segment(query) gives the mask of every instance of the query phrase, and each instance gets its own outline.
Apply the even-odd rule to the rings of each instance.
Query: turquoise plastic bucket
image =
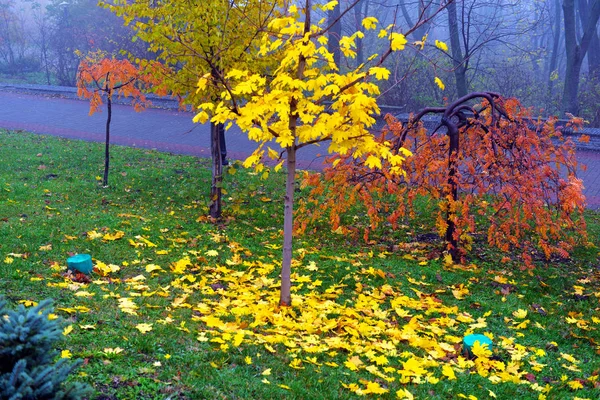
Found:
[[[87,254],[78,254],[68,258],[67,261],[67,265],[69,270],[74,270],[82,273],[89,274],[93,271],[93,265],[91,256]]]

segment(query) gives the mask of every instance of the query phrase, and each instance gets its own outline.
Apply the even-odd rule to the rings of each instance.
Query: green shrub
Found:
[[[51,320],[47,317],[51,310],[51,300],[44,300],[34,307],[26,308],[20,304],[16,311],[7,308],[7,302],[0,297],[0,399],[8,399],[12,400],[23,399],[80,399],[86,397],[91,391],[88,386],[77,383],[65,383],[66,378],[81,361],[71,361],[62,358],[55,362],[59,352],[54,346],[62,337],[62,329],[59,320]]]

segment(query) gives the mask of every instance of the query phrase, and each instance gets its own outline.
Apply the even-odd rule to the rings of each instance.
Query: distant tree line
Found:
[[[524,103],[545,114],[562,114],[566,112],[584,117],[595,126],[600,126],[600,0],[393,0],[340,0],[343,9],[353,5],[352,11],[339,17],[339,7],[322,16],[332,25],[329,35],[329,47],[342,68],[352,69],[366,61],[364,55],[377,50],[377,32],[371,32],[356,41],[356,56],[346,57],[340,49],[339,38],[356,32],[365,16],[376,16],[383,26],[393,23],[411,32],[405,32],[413,51],[396,54],[385,62],[393,73],[382,89],[382,103],[402,107],[407,113],[428,106],[439,106],[462,96],[471,91],[492,91],[519,98]],[[99,49],[118,55],[127,53],[136,57],[150,58],[144,41],[136,41],[130,28],[123,26],[123,20],[104,8],[97,6],[97,0],[53,0],[44,4],[31,0],[0,0],[0,73],[16,76],[28,72],[39,73],[41,83],[74,86],[80,58],[76,53]],[[434,10],[447,3],[446,11],[433,18],[428,18]],[[438,76],[445,85],[445,91],[440,91],[433,78]],[[446,43],[448,48],[435,45],[437,39]]]
[[[96,0],[52,0],[48,2],[33,0],[0,0],[0,73],[17,78],[29,73],[38,73],[37,83],[75,86],[77,70],[83,54],[99,49],[119,55],[124,49],[133,54],[146,55],[145,46],[134,42],[132,30],[123,26],[123,21],[108,10],[98,6]]]

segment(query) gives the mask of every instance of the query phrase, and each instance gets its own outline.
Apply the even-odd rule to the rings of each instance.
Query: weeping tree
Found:
[[[364,228],[366,239],[371,231],[387,224],[393,229],[409,221],[423,223],[414,202],[420,197],[426,199],[435,218],[435,230],[445,241],[445,249],[454,262],[459,262],[473,246],[474,237],[479,234],[486,236],[489,245],[511,254],[520,248],[525,267],[533,267],[533,253],[549,260],[552,256],[567,257],[575,244],[586,238],[586,231],[583,213],[585,206],[582,181],[575,176],[578,167],[573,140],[561,133],[555,118],[544,121],[532,119],[529,111],[515,99],[504,99],[495,93],[479,92],[469,94],[444,107],[425,108],[403,124],[392,116],[387,117],[388,126],[379,139],[388,145],[393,154],[409,149],[414,154],[402,164],[406,174],[399,176],[392,172],[393,165],[385,163],[378,171],[366,162],[353,159],[347,155],[332,157],[333,167],[327,168],[322,177],[315,174],[307,178],[303,184],[312,186],[310,195],[300,206],[300,229],[305,230],[324,216],[328,216],[333,229],[351,232],[354,227],[343,226],[343,214],[352,206],[363,206],[369,221]],[[427,113],[441,115],[439,125],[430,131],[420,122]],[[581,126],[583,120],[573,119],[569,124],[574,128]]]

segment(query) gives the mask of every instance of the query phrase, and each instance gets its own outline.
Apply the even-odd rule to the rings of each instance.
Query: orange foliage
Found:
[[[90,116],[98,111],[103,103],[102,97],[103,93],[110,98],[115,94],[119,97],[131,97],[135,111],[141,111],[151,104],[143,92],[148,88],[153,86],[157,95],[166,95],[167,91],[159,78],[159,71],[165,68],[161,63],[149,61],[143,61],[150,65],[136,66],[126,59],[106,58],[103,52],[93,52],[81,61],[79,68],[77,80],[78,96],[83,98],[90,99]]]
[[[334,156],[330,160],[333,164],[321,174],[307,174],[302,185],[311,187],[309,196],[301,201],[298,211],[299,229],[303,231],[326,215],[333,229],[348,232],[356,229],[341,226],[341,217],[351,207],[362,207],[370,221],[365,234],[386,222],[396,230],[402,222],[424,224],[417,216],[416,199],[423,195],[435,215],[437,232],[442,238],[446,235],[448,224],[454,222],[453,237],[463,253],[470,248],[473,234],[484,233],[489,244],[507,253],[520,248],[526,267],[532,267],[532,251],[537,247],[547,259],[554,255],[566,257],[576,242],[586,238],[585,222],[581,214],[585,206],[582,181],[576,177],[577,164],[574,144],[555,127],[556,119],[535,122],[516,99],[503,99],[493,96],[494,107],[487,101],[483,102],[459,130],[460,143],[458,152],[451,157],[456,164],[455,177],[449,180],[449,138],[445,133],[429,132],[419,122],[403,124],[390,115],[386,117],[387,125],[380,140],[386,140],[396,152],[401,145],[414,153],[404,164],[406,176],[400,177],[391,174],[386,164],[381,171],[364,166],[364,159],[354,160],[348,156]],[[452,197],[452,180],[458,187],[458,198]]]

